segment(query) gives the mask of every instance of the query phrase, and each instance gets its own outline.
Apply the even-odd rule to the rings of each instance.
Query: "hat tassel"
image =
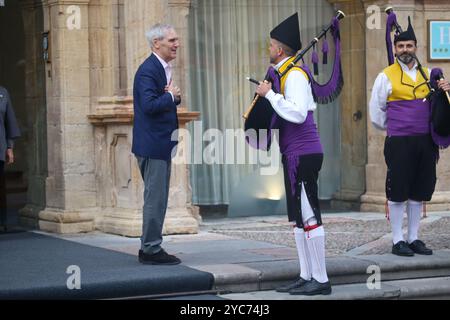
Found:
[[[323,59],[323,63],[325,66],[328,62],[328,56],[329,48],[328,43],[325,36],[322,46]]]
[[[313,47],[312,57],[312,61],[314,70],[314,75],[318,76],[317,75],[319,74],[318,65],[319,60],[315,45]]]

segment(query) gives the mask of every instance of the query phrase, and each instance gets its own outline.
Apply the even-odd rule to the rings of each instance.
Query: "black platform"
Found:
[[[212,288],[214,279],[212,274],[196,270],[182,265],[170,266],[149,266],[140,264],[135,256],[50,237],[30,232],[18,233],[0,234],[0,299],[99,299],[164,294],[180,292],[205,291]],[[73,274],[66,273],[69,266],[78,266],[80,270],[81,289],[69,290],[67,284],[68,280]]]

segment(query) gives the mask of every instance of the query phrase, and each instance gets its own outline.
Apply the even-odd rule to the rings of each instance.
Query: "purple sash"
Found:
[[[430,132],[430,106],[428,102],[421,99],[415,99],[417,100],[387,102],[387,132],[388,136],[409,136],[429,134]]]
[[[305,122],[301,124],[292,123],[278,117],[278,121],[280,133],[280,150],[287,161],[287,168],[291,185],[292,194],[295,195],[295,189],[297,170],[299,163],[299,156],[310,154],[321,154],[323,151],[318,132],[317,127],[314,121],[313,112],[309,111]]]
[[[433,130],[431,123],[431,110],[430,103],[421,99],[406,101],[399,101],[389,102],[387,105],[387,132],[388,136],[410,136],[427,134],[431,134],[433,141],[439,148],[444,149],[450,146],[450,136],[446,137],[440,136]]]

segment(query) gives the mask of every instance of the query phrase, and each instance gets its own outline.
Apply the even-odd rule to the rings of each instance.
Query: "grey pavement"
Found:
[[[375,213],[347,212],[349,213],[328,213],[323,215],[326,238],[327,269],[333,288],[333,295],[324,297],[314,297],[322,299],[411,299],[437,296],[450,298],[450,212],[433,212],[421,220],[421,229],[419,235],[435,253],[431,256],[398,257],[389,253],[392,246],[389,223],[383,214]],[[285,299],[312,299],[307,297],[276,293],[275,288],[298,277],[299,266],[292,228],[284,216],[215,219],[206,219],[200,224],[200,233],[192,235],[172,235],[164,237],[163,247],[170,253],[178,256],[184,265],[195,269],[212,273],[215,280],[213,289],[217,291],[220,297],[227,299]],[[47,235],[84,244],[121,252],[136,256],[140,246],[140,238],[129,238],[96,232],[86,234],[60,235],[37,232]],[[368,288],[367,283],[374,267],[379,269],[382,283],[380,288],[372,290]]]

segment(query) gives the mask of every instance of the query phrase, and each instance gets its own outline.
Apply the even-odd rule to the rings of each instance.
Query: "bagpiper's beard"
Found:
[[[414,55],[413,55],[409,53],[404,53],[398,56],[398,60],[407,65],[411,63],[414,59]]]

